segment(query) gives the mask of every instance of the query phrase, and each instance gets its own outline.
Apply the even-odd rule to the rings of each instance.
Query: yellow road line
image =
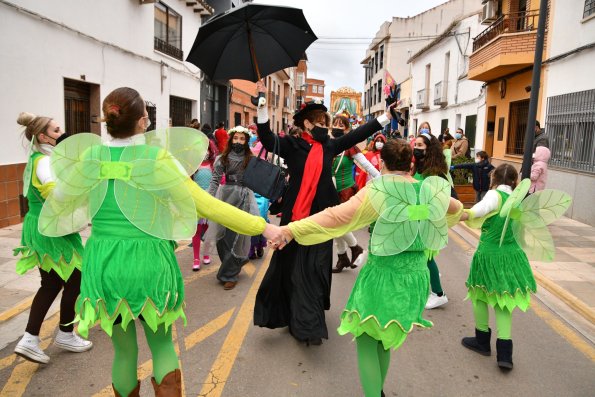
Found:
[[[182,396],[186,396],[185,390],[184,377],[184,373],[182,365],[181,357],[180,352],[180,342],[178,339],[177,330],[176,323],[172,324],[172,335],[174,342],[174,348],[176,353],[178,357],[178,363],[181,374],[181,386]]]
[[[233,367],[238,354],[247,333],[248,329],[252,322],[255,298],[259,287],[268,267],[273,251],[270,250],[265,261],[262,265],[249,290],[235,319],[231,329],[226,338],[220,350],[217,358],[213,364],[198,396],[209,397],[220,397]]]
[[[193,274],[189,276],[184,279],[184,285],[187,285],[197,280],[198,279],[208,275],[217,271],[219,267],[208,265],[210,266],[206,268],[202,268],[199,272],[194,272]]]
[[[185,338],[185,349],[190,350],[196,345],[209,337],[226,326],[229,322],[236,308],[234,307],[208,323],[202,327],[193,332]]]
[[[148,378],[152,375],[153,369],[152,360],[149,360],[144,363],[138,367],[137,372],[138,379],[142,381]],[[114,392],[111,385],[106,387],[99,392],[93,395],[93,397],[114,397]]]
[[[16,305],[5,311],[0,314],[0,323],[4,322],[30,308],[34,297],[34,295],[23,300]]]
[[[253,276],[256,270],[256,269],[255,265],[251,262],[247,262],[242,268],[242,269],[248,276],[250,278]]]
[[[595,349],[581,337],[548,311],[534,301],[533,300],[531,307],[537,316],[538,316],[552,328],[556,332],[569,342],[574,347],[594,362],[595,362]]]

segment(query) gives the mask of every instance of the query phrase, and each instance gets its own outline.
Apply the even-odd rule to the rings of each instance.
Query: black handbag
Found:
[[[278,136],[274,134],[275,140],[273,151],[273,163],[260,157],[265,150],[263,145],[257,157],[252,157],[249,162],[244,173],[243,180],[243,185],[262,196],[267,198],[272,202],[277,201],[283,194],[286,188],[286,172],[280,165],[280,145]],[[275,155],[278,163],[274,163]]]

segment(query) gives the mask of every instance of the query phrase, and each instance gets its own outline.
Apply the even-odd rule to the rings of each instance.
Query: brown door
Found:
[[[65,79],[64,82],[65,118],[65,124],[64,128],[65,132],[72,134],[83,132],[91,132],[91,89],[89,84],[73,80]]]

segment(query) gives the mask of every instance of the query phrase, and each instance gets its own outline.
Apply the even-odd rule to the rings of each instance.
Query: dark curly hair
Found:
[[[234,132],[229,134],[227,145],[225,149],[221,155],[221,161],[225,168],[229,165],[229,161],[228,156],[232,149],[233,137],[237,134],[242,134],[245,136],[244,151],[244,159],[243,166],[245,170],[253,154],[249,146],[249,141],[250,137],[248,133],[243,132],[239,131]]]
[[[425,157],[420,161],[416,161],[414,168],[414,173],[417,172],[425,177],[432,176],[445,176],[449,171],[443,151],[442,145],[435,136],[431,135],[429,139],[427,134],[421,134],[416,137],[418,138],[422,138],[426,144]]]

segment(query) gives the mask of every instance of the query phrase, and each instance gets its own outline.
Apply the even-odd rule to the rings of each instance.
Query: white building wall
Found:
[[[52,2],[29,0],[14,0],[15,6],[0,3],[0,14],[3,22],[0,26],[0,36],[11,39],[0,42],[4,72],[0,74],[0,84],[3,88],[2,105],[0,109],[0,126],[4,142],[0,149],[0,164],[24,163],[26,156],[16,119],[20,112],[25,111],[54,118],[64,127],[64,79],[82,80],[83,75],[85,82],[99,85],[101,102],[115,87],[128,86],[139,91],[144,99],[155,104],[157,108],[157,127],[167,126],[169,118],[169,96],[174,95],[195,101],[193,112],[195,118],[200,94],[200,82],[198,70],[195,66],[178,60],[154,50],[154,4],[141,5],[136,1],[111,0],[107,1],[79,0]],[[201,22],[200,17],[182,1],[170,0],[164,3],[182,16],[182,47],[186,56],[192,45]],[[67,29],[49,21],[42,20],[39,16],[45,17],[71,28]],[[162,86],[162,72],[166,77]]]
[[[472,51],[472,39],[484,28],[480,23],[479,14],[473,14],[460,22],[453,31],[454,35],[446,37],[441,41],[411,60],[412,78],[412,110],[410,114],[410,128],[414,128],[425,121],[429,122],[432,128],[432,133],[437,136],[440,132],[441,123],[442,119],[448,119],[448,126],[453,137],[457,127],[465,129],[466,116],[477,115],[475,146],[477,151],[483,148],[483,128],[485,117],[485,96],[482,82],[472,81],[466,78],[468,70],[469,56]],[[417,92],[426,88],[426,66],[430,64],[430,81],[427,99],[429,106],[428,110],[417,109]],[[447,84],[447,106],[434,105],[435,95],[435,85],[440,82],[444,85],[446,69],[448,71],[446,80]],[[446,56],[449,52],[449,64],[446,66]]]

